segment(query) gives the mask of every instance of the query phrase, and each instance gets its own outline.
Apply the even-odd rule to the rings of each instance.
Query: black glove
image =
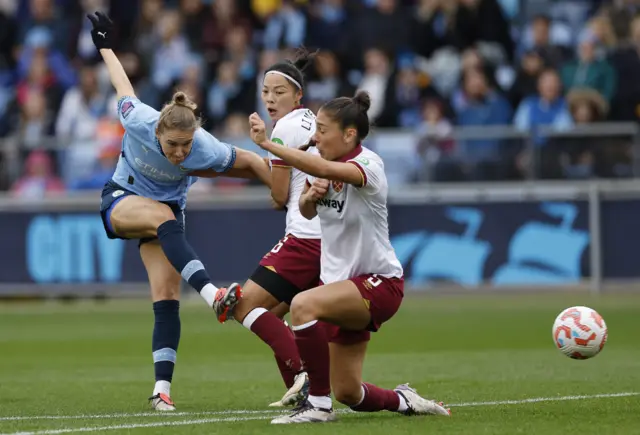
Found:
[[[113,23],[105,13],[97,12],[94,14],[87,14],[87,18],[91,21],[93,28],[91,32],[92,39],[94,44],[98,50],[103,49],[113,49],[114,31]]]

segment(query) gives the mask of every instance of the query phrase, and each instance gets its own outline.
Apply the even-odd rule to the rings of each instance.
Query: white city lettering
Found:
[[[137,156],[134,160],[140,171],[146,176],[154,178],[161,180],[166,180],[177,181],[183,179],[183,175],[173,175],[144,162],[140,159]]]

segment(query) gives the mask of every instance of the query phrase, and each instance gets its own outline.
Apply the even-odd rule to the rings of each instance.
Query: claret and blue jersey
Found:
[[[118,103],[118,114],[125,131],[122,143],[122,152],[112,179],[117,184],[138,195],[163,202],[176,202],[184,209],[189,188],[197,179],[187,174],[192,171],[212,169],[217,172],[224,172],[233,167],[236,155],[235,147],[221,142],[200,127],[195,133],[191,152],[180,166],[172,164],[164,155],[156,135],[156,127],[160,113],[134,97],[127,96],[120,99]]]

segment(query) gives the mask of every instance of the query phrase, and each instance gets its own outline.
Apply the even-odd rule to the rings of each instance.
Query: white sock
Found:
[[[171,383],[167,381],[161,380],[162,381],[157,381],[154,388],[152,396],[154,396],[158,394],[164,394],[170,397],[170,395]]]
[[[400,404],[398,408],[398,412],[405,412],[407,409],[408,411],[408,406],[406,400],[403,396],[404,395],[399,394],[396,392],[399,398],[399,402]]]
[[[308,400],[311,404],[312,405],[317,408],[332,409],[332,404],[331,397],[329,396],[315,396],[309,395]]]
[[[213,307],[213,305],[218,288],[213,285],[214,284],[209,283],[204,286],[200,292],[201,297],[205,300],[209,307]]]
[[[263,314],[269,310],[264,309],[266,308],[259,307],[254,309],[247,314],[242,322],[243,326],[249,330],[251,330],[252,324]]]

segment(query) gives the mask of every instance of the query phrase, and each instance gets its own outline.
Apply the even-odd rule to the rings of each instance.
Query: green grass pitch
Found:
[[[0,305],[0,433],[56,434],[60,433],[203,434],[349,434],[510,434],[640,434],[640,294],[590,296],[586,294],[473,295],[462,296],[407,296],[399,313],[372,338],[365,367],[365,380],[389,388],[407,381],[425,395],[452,404],[452,417],[404,417],[392,413],[362,414],[349,413],[341,406],[338,423],[322,425],[270,426],[274,412],[265,406],[285,392],[269,349],[238,324],[219,325],[211,312],[195,300],[182,307],[182,336],[172,394],[179,411],[176,415],[153,414],[146,401],[153,387],[150,340],[153,317],[149,301],[10,304]],[[600,355],[588,361],[575,361],[561,355],[553,346],[550,329],[557,313],[571,305],[588,305],[601,313],[609,327],[609,341]]]

